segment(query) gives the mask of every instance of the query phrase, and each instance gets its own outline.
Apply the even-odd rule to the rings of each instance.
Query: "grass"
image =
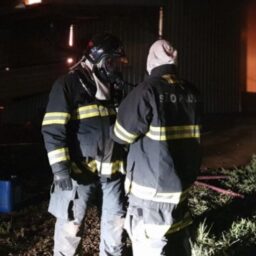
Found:
[[[237,198],[218,193],[202,187],[194,186],[190,194],[189,202],[191,211],[195,219],[194,230],[194,235],[192,245],[192,256],[252,256],[256,255],[256,196],[256,155],[253,155],[250,163],[246,166],[229,170],[222,169],[210,171],[206,174],[223,175],[227,176],[227,179],[216,181],[214,185],[242,194],[244,198]]]

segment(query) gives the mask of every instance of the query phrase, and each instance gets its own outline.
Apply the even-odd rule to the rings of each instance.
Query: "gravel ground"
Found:
[[[1,234],[0,241],[0,255],[19,256],[52,255],[53,240],[54,226],[55,220],[51,215],[47,213],[47,208],[48,202],[44,201],[37,206],[31,206],[10,215],[1,216],[2,221],[10,221],[11,225],[6,236]],[[84,255],[93,256],[98,255],[99,235],[99,215],[96,206],[92,206],[88,211],[85,223],[87,234],[84,238],[82,243]]]

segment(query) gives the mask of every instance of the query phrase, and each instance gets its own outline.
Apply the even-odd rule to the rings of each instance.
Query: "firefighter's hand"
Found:
[[[68,172],[69,171],[61,171],[54,174],[54,183],[55,185],[60,187],[63,190],[61,191],[72,190],[72,181],[70,176]]]

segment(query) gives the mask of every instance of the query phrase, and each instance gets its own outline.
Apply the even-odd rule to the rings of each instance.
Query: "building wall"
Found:
[[[35,94],[49,91],[54,80],[61,74],[67,72],[68,68],[65,64],[66,57],[73,55],[80,56],[83,45],[90,35],[97,32],[108,31],[118,35],[124,42],[129,62],[124,71],[124,78],[135,85],[143,79],[145,72],[145,65],[148,49],[152,42],[157,39],[158,29],[158,16],[159,6],[143,7],[139,6],[129,11],[129,7],[122,7],[118,6],[105,13],[101,11],[100,15],[96,14],[87,17],[83,16],[65,15],[61,12],[54,18],[46,15],[42,18],[36,15],[22,23],[14,22],[12,31],[8,30],[8,24],[0,25],[0,32],[10,43],[5,44],[3,39],[0,43],[0,85],[0,98],[2,102],[12,94],[12,100]],[[179,52],[179,70],[182,77],[191,81],[201,90],[204,106],[204,112],[209,113],[228,113],[241,111],[241,92],[245,85],[245,61],[241,53],[244,47],[241,35],[244,19],[243,13],[244,7],[243,1],[237,0],[223,0],[221,3],[215,0],[165,0],[164,35],[170,39]],[[72,22],[75,26],[75,40],[77,49],[67,49],[68,29]],[[6,72],[4,67],[10,66],[10,71]]]
[[[213,0],[172,0],[167,4],[166,15],[165,34],[173,43],[178,49],[179,55],[179,67],[180,73],[184,78],[193,82],[201,91],[204,104],[204,111],[207,113],[224,113],[237,112],[241,111],[241,91],[244,86],[244,79],[243,69],[244,61],[242,57],[243,42],[241,38],[241,33],[243,25],[244,14],[244,5],[243,1],[233,0],[225,0],[220,2]]]
[[[18,25],[13,24],[9,27],[0,27],[0,31],[5,32],[5,42],[0,49],[0,84],[3,85],[0,89],[0,98],[3,101],[8,98],[7,106],[4,112],[4,120],[13,123],[21,123],[27,122],[31,118],[35,118],[38,111],[38,106],[32,102],[37,101],[40,94],[49,92],[54,81],[57,77],[67,72],[69,68],[66,64],[67,57],[74,57],[77,61],[81,56],[82,52],[85,48],[88,40],[93,34],[103,32],[109,32],[118,36],[123,42],[128,60],[128,64],[124,68],[124,79],[130,83],[135,84],[139,83],[143,79],[145,72],[145,65],[148,48],[157,37],[158,19],[158,7],[152,7],[148,8],[143,8],[143,13],[141,8],[133,9],[137,12],[129,13],[127,10],[124,15],[120,15],[118,11],[111,16],[108,13],[94,16],[87,18],[82,16],[76,17],[59,17],[52,19],[46,16],[23,21]],[[68,34],[70,24],[74,24],[74,48],[68,48]],[[5,67],[9,67],[10,71],[6,71]],[[40,111],[43,106],[40,102]]]
[[[80,36],[79,42],[83,41],[83,35],[92,35],[103,31],[110,32],[120,37],[124,44],[125,51],[128,59],[128,64],[124,66],[123,70],[124,74],[124,79],[133,84],[136,84],[143,80],[145,74],[146,68],[146,59],[150,45],[157,39],[158,27],[158,8],[155,8],[147,12],[146,10],[141,14],[137,16],[129,17],[130,16],[122,17],[101,17],[95,20],[90,20],[84,23],[77,24],[77,35]]]

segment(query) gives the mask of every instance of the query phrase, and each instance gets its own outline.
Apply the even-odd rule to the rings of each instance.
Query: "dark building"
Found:
[[[256,23],[256,8],[255,1],[227,0],[220,1],[214,0],[131,0],[127,1],[109,0],[41,0],[41,3],[29,5],[32,0],[3,0],[0,5],[0,131],[0,144],[32,142],[40,142],[40,125],[50,88],[57,77],[66,72],[79,59],[89,37],[98,32],[106,31],[114,33],[123,40],[129,62],[124,69],[124,77],[128,82],[136,84],[142,80],[145,74],[145,66],[147,51],[152,42],[161,36],[170,40],[178,50],[179,71],[182,77],[191,81],[198,86],[202,94],[203,102],[203,109],[205,114],[225,114],[251,112],[256,112],[256,45],[256,34],[254,30]]]
[[[66,72],[69,67],[68,61],[73,62],[77,61],[89,37],[96,32],[108,31],[118,35],[124,41],[129,62],[125,69],[125,79],[135,84],[143,79],[147,51],[150,45],[159,36],[159,24],[160,8],[163,7],[163,36],[171,40],[179,52],[179,67],[181,75],[196,84],[202,92],[205,113],[236,113],[251,110],[256,107],[248,101],[256,91],[254,70],[255,48],[253,48],[255,35],[252,28],[256,23],[253,12],[256,8],[253,1],[225,0],[220,3],[215,0],[167,0],[147,1],[143,0],[129,1],[103,0],[99,1],[83,0],[68,1],[64,0],[41,0],[42,4],[28,5],[29,1],[3,1],[0,13],[0,31],[1,35],[0,50],[0,102],[7,112],[9,104],[17,105],[20,111],[19,122],[23,115],[25,119],[38,107],[34,104],[26,109],[26,102],[29,106],[33,100],[29,98],[35,96],[40,108],[54,80],[62,73]],[[69,46],[69,39],[70,29],[73,33],[73,45]],[[11,107],[11,113],[7,120],[12,119],[14,107]],[[41,102],[39,95],[43,97]]]

